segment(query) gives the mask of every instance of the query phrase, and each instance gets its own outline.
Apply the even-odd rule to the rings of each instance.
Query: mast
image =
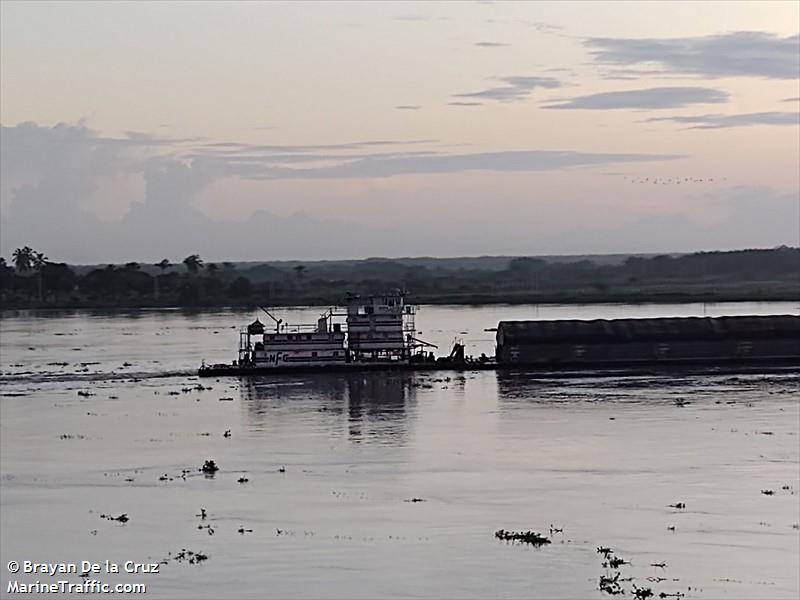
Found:
[[[259,308],[267,314],[276,324],[276,333],[279,333],[283,319],[278,319],[264,307],[259,305]]]

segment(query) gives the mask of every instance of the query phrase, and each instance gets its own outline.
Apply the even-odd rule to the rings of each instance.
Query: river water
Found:
[[[800,587],[800,374],[618,377],[548,380],[518,373],[308,375],[253,379],[199,380],[193,373],[201,361],[226,362],[234,358],[239,326],[256,318],[256,312],[146,310],[129,312],[5,312],[0,320],[0,555],[0,595],[6,596],[9,582],[83,582],[79,575],[10,574],[8,561],[145,563],[165,561],[156,574],[100,573],[91,576],[105,583],[145,583],[148,597],[443,598],[600,598],[599,579],[617,572],[629,598],[634,585],[689,598],[797,598]],[[798,313],[793,303],[653,305],[422,307],[416,319],[420,337],[447,351],[455,338],[465,341],[468,354],[493,353],[494,328],[500,319],[622,317]],[[543,532],[553,543],[538,547],[495,540],[494,532],[500,528]],[[312,322],[323,307],[279,311],[286,320]],[[612,570],[596,547],[605,546],[630,563]],[[208,555],[201,563],[181,559],[182,548]],[[198,470],[210,458],[221,468],[211,478]],[[125,523],[100,516],[129,516]]]

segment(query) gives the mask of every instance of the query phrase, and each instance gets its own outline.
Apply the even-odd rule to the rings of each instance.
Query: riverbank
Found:
[[[475,293],[471,292],[453,292],[410,294],[408,301],[419,304],[464,306],[491,305],[555,304],[569,305],[630,303],[635,304],[751,302],[800,302],[800,284],[794,286],[766,287],[757,285],[722,288],[716,286],[705,288],[678,286],[674,288],[646,289],[628,289],[601,291],[583,289],[556,291],[533,291],[529,290]],[[332,306],[341,304],[344,298],[342,294],[298,294],[278,298],[248,299],[242,302],[232,302],[228,299],[210,298],[184,303],[168,298],[158,301],[152,298],[58,298],[40,302],[25,298],[11,299],[0,303],[0,310],[61,309],[117,309],[121,310],[157,308],[170,309],[251,309],[261,305],[277,307],[308,306]]]
[[[215,263],[205,264],[194,254],[175,266],[165,259],[156,265],[127,264],[86,267],[47,262],[40,270],[0,267],[0,309],[56,308],[60,309],[200,308],[319,305],[340,305],[348,293],[367,295],[394,289],[407,290],[411,303],[440,305],[654,303],[794,301],[800,299],[800,248],[779,248],[775,249],[701,253],[679,256],[631,257],[611,263],[602,256],[558,262],[532,257],[511,258],[501,262],[485,259],[367,259],[359,261],[322,261],[290,265]]]

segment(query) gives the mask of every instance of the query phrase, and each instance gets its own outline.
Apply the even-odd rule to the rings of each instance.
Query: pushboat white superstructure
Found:
[[[355,363],[386,363],[401,364],[426,358],[423,348],[435,346],[414,338],[416,306],[405,304],[404,293],[397,291],[392,293],[363,298],[349,294],[344,313],[331,308],[318,318],[316,325],[290,325],[275,317],[266,309],[262,308],[276,324],[274,330],[269,330],[257,319],[241,331],[237,366],[262,368],[325,367]]]

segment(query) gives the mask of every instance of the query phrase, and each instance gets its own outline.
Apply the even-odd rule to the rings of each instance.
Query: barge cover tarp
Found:
[[[800,339],[800,316],[788,315],[771,316],[691,317],[683,318],[665,318],[576,320],[502,321],[498,325],[497,342],[500,346],[508,344],[516,345],[558,343],[606,343],[680,341],[711,341],[737,339]]]

